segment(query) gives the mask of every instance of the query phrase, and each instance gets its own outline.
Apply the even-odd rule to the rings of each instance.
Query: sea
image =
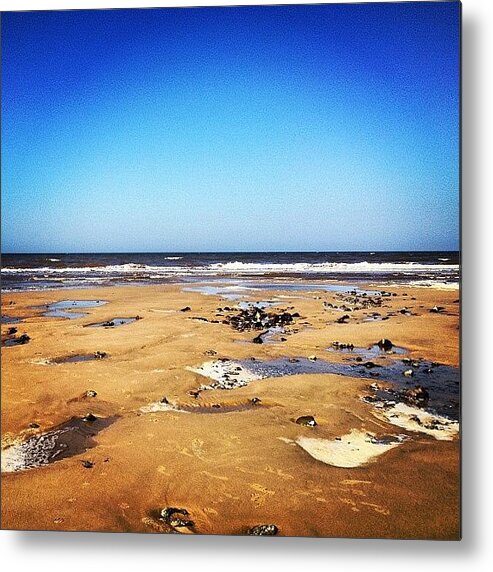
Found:
[[[65,288],[85,288],[128,285],[217,283],[235,285],[261,284],[300,285],[310,284],[317,287],[338,282],[348,286],[361,284],[421,286],[431,288],[458,289],[460,277],[460,253],[456,251],[432,252],[307,252],[181,253],[11,254],[2,254],[1,281],[2,292],[45,290]]]

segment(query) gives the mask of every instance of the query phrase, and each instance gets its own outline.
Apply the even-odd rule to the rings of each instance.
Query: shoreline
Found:
[[[161,521],[153,516],[159,507],[182,506],[194,517],[196,533],[238,534],[255,525],[273,523],[283,535],[439,538],[459,537],[459,440],[455,437],[447,441],[390,424],[387,418],[374,416],[374,407],[360,398],[368,394],[371,380],[328,373],[309,373],[257,380],[232,390],[210,389],[195,397],[190,394],[207,380],[193,369],[216,358],[243,360],[312,357],[344,364],[347,354],[326,351],[335,339],[364,348],[382,338],[390,338],[396,346],[405,347],[411,359],[424,359],[458,368],[458,291],[386,286],[391,293],[376,310],[391,315],[387,320],[365,321],[369,308],[352,311],[347,323],[336,323],[342,312],[323,303],[342,306],[341,292],[314,292],[300,297],[300,291],[249,289],[247,299],[276,300],[276,308],[301,314],[288,329],[285,342],[253,344],[254,331],[238,332],[223,322],[217,308],[232,307],[239,301],[184,290],[182,286],[157,285],[8,293],[2,294],[2,315],[31,316],[16,324],[2,324],[2,335],[12,325],[31,336],[27,344],[2,349],[2,442],[4,447],[50,431],[76,416],[119,417],[94,437],[97,445],[81,453],[35,469],[2,474],[3,487],[2,522],[4,528],[28,528],[165,532]],[[353,468],[334,467],[311,457],[297,442],[312,445],[311,438],[331,442],[356,430],[378,436],[406,434],[407,438],[388,447],[373,460]],[[29,307],[67,299],[104,300],[107,304],[81,310],[88,315],[75,319],[45,317]],[[48,363],[59,357],[105,351],[109,357],[80,363]],[[88,328],[87,324],[111,320],[117,317],[142,317],[138,321],[116,327]],[[302,427],[294,421],[300,416],[314,415],[316,427]],[[148,484],[143,491],[133,485],[143,480]],[[261,401],[258,407],[247,406],[255,397]],[[33,501],[32,489],[44,490]],[[413,518],[411,501],[420,508]],[[445,308],[436,314],[429,311],[435,306]],[[410,310],[409,315],[398,313],[403,306]],[[85,469],[83,460],[94,464]],[[365,482],[356,486],[348,481]]]

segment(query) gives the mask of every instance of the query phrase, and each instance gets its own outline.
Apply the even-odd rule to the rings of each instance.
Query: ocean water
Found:
[[[336,280],[348,285],[367,283],[382,285],[400,284],[452,288],[458,288],[460,267],[459,252],[328,252],[222,253],[133,253],[101,254],[2,254],[2,292],[135,284],[222,282],[233,284],[255,283],[265,281],[320,284]]]

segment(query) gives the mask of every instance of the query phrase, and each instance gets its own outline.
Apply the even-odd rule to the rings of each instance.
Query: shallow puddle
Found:
[[[1,461],[1,472],[15,472],[40,467],[70,457],[80,454],[97,445],[93,437],[116,421],[117,417],[100,418],[91,416],[90,419],[74,417],[67,422],[45,433],[35,435],[23,442],[12,445],[2,450]]]
[[[260,344],[273,344],[282,342],[286,341],[285,336],[292,334],[283,327],[276,326],[262,332],[255,331],[251,332],[256,335],[254,335],[251,340],[236,340],[236,343],[249,344],[253,343]]]
[[[237,300],[246,297],[245,291],[258,290],[265,290],[270,291],[274,290],[296,292],[331,292],[364,296],[381,296],[383,292],[375,290],[368,290],[349,285],[334,284],[321,282],[285,282],[281,281],[277,282],[260,280],[249,280],[233,283],[224,282],[211,285],[211,283],[205,284],[199,284],[183,288],[183,291],[198,292],[205,295],[216,295],[229,300]]]
[[[22,319],[18,317],[14,317],[5,315],[3,315],[2,314],[0,323],[3,324],[12,324],[19,323],[23,320]]]
[[[24,345],[30,341],[30,338],[27,338],[27,339],[22,336],[11,336],[13,337],[9,337],[2,339],[1,343],[2,347],[10,347],[15,346]]]
[[[432,364],[423,360],[411,361],[406,358],[400,359],[396,354],[374,357],[375,349],[366,350],[359,348],[360,355],[354,355],[342,362],[332,362],[320,359],[296,358],[280,358],[264,361],[255,359],[239,360],[230,360],[226,359],[207,362],[198,367],[188,369],[209,379],[209,383],[200,386],[200,390],[219,389],[230,390],[247,385],[253,381],[267,378],[306,374],[334,374],[377,381],[381,381],[393,383],[393,390],[379,389],[378,398],[399,398],[400,393],[419,384],[428,391],[429,395],[426,406],[436,412],[458,420],[459,412],[460,374],[458,368],[444,365]],[[403,348],[395,348],[404,352]],[[367,359],[373,356],[373,360]],[[408,375],[412,370],[412,376]]]
[[[42,315],[48,317],[75,319],[81,318],[87,316],[87,313],[75,312],[73,310],[84,308],[90,308],[102,306],[108,302],[100,300],[63,300],[55,303],[33,307],[36,309],[45,309]]]
[[[130,324],[140,319],[141,318],[135,317],[129,317],[125,318],[117,317],[110,320],[102,322],[97,323],[87,324],[83,327],[95,327],[112,328],[124,325]]]
[[[105,359],[108,357],[106,353],[98,352],[91,354],[75,354],[52,359],[53,360],[48,360],[47,364],[52,364],[56,365],[66,363],[74,363],[92,361]]]
[[[330,362],[323,360],[312,361],[306,358],[296,358],[292,359],[284,358],[268,361],[249,360],[237,362],[251,373],[262,378],[314,373],[329,373],[372,380],[389,382],[394,385],[394,391],[381,390],[379,394],[382,398],[391,396],[394,400],[398,393],[420,384],[430,394],[426,406],[436,412],[457,420],[459,415],[460,373],[458,368],[444,365],[433,365],[429,362],[422,361],[404,362],[400,359],[385,356],[375,361],[357,362],[353,360],[341,363]],[[407,377],[403,372],[413,371],[412,377]]]
[[[197,292],[206,295],[214,295],[219,296],[226,300],[237,300],[245,297],[245,294],[240,293],[241,291],[248,290],[248,288],[239,286],[221,286],[199,285],[200,286],[187,287],[183,288],[183,291],[193,292]]]
[[[236,307],[242,310],[249,310],[253,308],[258,308],[262,309],[279,306],[282,303],[279,301],[254,301],[256,302],[248,301],[242,301],[238,303],[237,302]]]
[[[378,344],[374,344],[368,348],[332,346],[326,349],[327,351],[332,352],[342,353],[364,357],[366,359],[391,356],[394,355],[404,355],[408,353],[406,349],[398,346],[393,346],[391,350],[385,350],[379,347]]]

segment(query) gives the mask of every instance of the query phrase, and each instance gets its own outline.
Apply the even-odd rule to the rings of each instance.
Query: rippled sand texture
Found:
[[[6,294],[1,301],[9,316],[22,316],[17,335],[28,334],[29,342],[2,348],[2,528],[30,529],[242,534],[255,525],[274,524],[281,535],[455,539],[459,538],[459,423],[428,414],[416,405],[400,403],[389,405],[364,400],[373,380],[316,371],[280,377],[265,377],[247,372],[248,360],[272,360],[285,357],[344,362],[351,357],[341,351],[326,352],[334,340],[365,348],[384,337],[408,351],[407,357],[458,367],[458,292],[419,288],[386,288],[397,295],[386,297],[378,311],[387,320],[369,318],[370,310],[349,311],[347,323],[336,323],[343,314],[336,291],[253,291],[250,298],[279,302],[272,310],[283,309],[301,314],[286,331],[284,341],[254,345],[255,331],[238,332],[222,321],[229,312],[216,309],[237,304],[216,294],[184,291],[177,285]],[[107,301],[104,305],[84,308],[84,316],[72,319],[42,315],[42,309],[32,307],[69,299]],[[164,507],[184,507],[193,526],[171,526],[158,517]],[[224,368],[216,364],[222,358],[242,369],[227,372],[228,383],[223,383]],[[140,318],[118,326],[83,327],[111,322],[114,318]],[[80,361],[65,359],[71,356],[95,356],[97,351],[105,356]],[[303,416],[314,416],[317,425],[307,426],[298,420]],[[3,340],[12,324],[2,324]],[[428,311],[435,306],[444,307],[438,313]]]

